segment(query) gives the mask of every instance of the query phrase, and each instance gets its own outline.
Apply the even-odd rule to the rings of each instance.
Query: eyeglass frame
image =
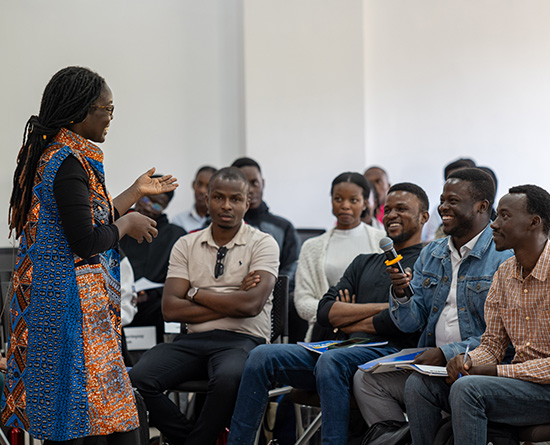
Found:
[[[224,265],[222,262],[226,255],[228,250],[227,247],[223,246],[218,249],[217,253],[217,257],[214,271],[214,275],[216,279],[223,275],[224,271]]]
[[[152,208],[152,209],[161,213],[165,210],[166,207],[159,203],[153,201],[147,196],[143,196],[140,200]]]
[[[110,117],[113,117],[115,108],[116,107],[112,104],[110,105],[101,106],[97,105],[91,105],[90,108],[98,108],[106,110],[109,113]]]

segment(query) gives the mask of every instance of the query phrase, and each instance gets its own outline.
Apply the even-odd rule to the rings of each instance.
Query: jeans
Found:
[[[487,436],[487,422],[490,421],[514,425],[534,425],[548,423],[550,416],[550,384],[539,384],[510,378],[487,376],[466,376],[457,380],[452,386],[450,392],[450,403],[455,443],[459,444],[480,445],[485,445]]]
[[[446,383],[445,378],[425,376],[419,373],[412,373],[407,380],[405,387],[405,402],[410,428],[412,440],[414,445],[421,445],[433,443],[437,431],[437,427],[442,417],[442,411],[450,413],[449,399],[450,385]],[[459,444],[464,443],[471,443],[457,441],[455,434],[455,443]]]
[[[192,444],[203,445],[214,444],[219,434],[230,423],[242,373],[248,352],[265,340],[241,333],[219,330],[207,331],[209,332],[179,335],[172,343],[162,343],[147,351],[129,373],[133,385],[137,387],[144,399],[150,415],[150,420],[167,438],[171,444]],[[175,404],[166,396],[165,391],[187,381],[208,379],[208,389],[205,403],[195,425],[191,425]]]
[[[317,390],[320,396],[322,413],[322,436],[323,444],[346,445],[349,419],[350,389],[353,376],[359,365],[376,358],[396,352],[395,348],[386,346],[378,348],[356,347],[339,350],[330,350],[320,355],[294,344],[284,344],[282,345],[262,345],[250,352],[243,374],[228,438],[228,445],[252,445],[263,416],[268,399],[268,393],[277,383],[307,390]]]

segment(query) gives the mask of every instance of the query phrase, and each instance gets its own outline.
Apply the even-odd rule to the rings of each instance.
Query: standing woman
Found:
[[[363,175],[353,172],[346,172],[337,176],[333,181],[331,187],[332,211],[337,220],[334,228],[319,236],[306,240],[302,246],[297,267],[294,301],[298,314],[310,324],[305,339],[307,341],[319,341],[334,338],[334,334],[328,330],[316,324],[317,307],[320,300],[331,286],[336,285],[346,269],[358,254],[377,253],[381,252],[379,245],[380,239],[386,236],[385,231],[374,228],[362,222],[361,218],[367,210],[368,200],[371,193],[371,189]]]
[[[154,168],[140,176],[131,187],[112,201],[105,187],[102,151],[91,142],[103,143],[114,112],[112,92],[102,77],[86,68],[68,67],[55,74],[45,88],[38,116],[32,116],[26,124],[22,149],[18,156],[10,203],[9,226],[20,241],[13,278],[10,314],[10,340],[7,357],[8,363],[2,418],[5,425],[23,428],[46,444],[96,443],[105,435],[109,444],[136,444],[139,423],[131,386],[121,354],[119,240],[125,235],[150,242],[157,233],[155,221],[136,212],[125,215],[126,211],[142,196],[170,191],[178,187],[171,175],[153,179]],[[86,437],[84,442],[75,440]]]

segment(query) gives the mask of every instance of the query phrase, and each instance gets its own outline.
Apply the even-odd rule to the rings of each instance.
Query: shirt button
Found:
[[[527,341],[526,346],[530,346],[530,342],[528,342]]]
[[[528,289],[524,289],[524,293],[528,293]]]
[[[529,320],[531,318],[528,316],[526,316],[526,320]]]

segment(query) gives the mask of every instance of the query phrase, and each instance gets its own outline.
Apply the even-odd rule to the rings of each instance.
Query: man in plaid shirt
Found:
[[[514,249],[515,255],[503,263],[495,274],[485,305],[486,329],[479,346],[469,353],[465,360],[462,354],[450,360],[447,366],[449,382],[453,382],[448,401],[451,410],[455,443],[473,445],[486,443],[488,421],[517,425],[532,425],[548,423],[550,415],[550,245],[547,241],[550,230],[550,194],[541,188],[534,185],[512,187],[499,203],[496,220],[491,224],[496,250]],[[510,343],[514,346],[516,352],[511,364],[501,364]]]

